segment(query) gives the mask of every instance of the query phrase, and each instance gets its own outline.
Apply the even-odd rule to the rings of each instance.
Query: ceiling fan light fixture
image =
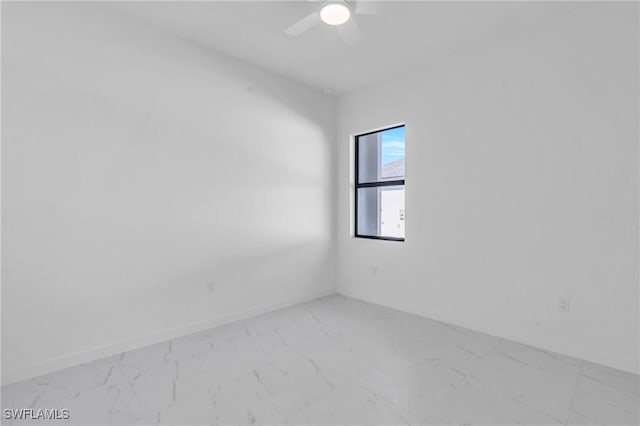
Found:
[[[332,3],[328,3],[321,8],[320,12],[320,16],[323,22],[329,25],[335,26],[343,24],[348,21],[351,15],[351,10],[344,3],[338,2],[334,2]]]

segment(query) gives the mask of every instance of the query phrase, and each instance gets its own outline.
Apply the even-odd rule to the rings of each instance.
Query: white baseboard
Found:
[[[378,301],[374,301],[352,293],[343,289],[338,289],[336,293],[343,296],[364,302],[396,310],[432,320],[475,331],[520,344],[571,357],[576,359],[583,360],[598,364],[632,374],[640,374],[640,371],[631,370],[618,365],[614,365],[606,361],[588,358],[583,354],[575,353],[571,353],[558,348],[553,347],[536,342],[527,341],[516,336],[511,336],[499,334],[492,330],[478,329],[476,325],[464,324],[449,318],[443,318],[427,317],[424,313],[407,310]]]
[[[25,380],[56,371],[136,349],[199,332],[215,327],[255,316],[333,294],[336,292],[332,289],[305,296],[251,308],[243,311],[225,315],[221,317],[209,320],[197,322],[148,335],[140,336],[117,343],[105,345],[84,351],[72,353],[18,369],[7,371],[2,371],[2,384],[4,385]]]

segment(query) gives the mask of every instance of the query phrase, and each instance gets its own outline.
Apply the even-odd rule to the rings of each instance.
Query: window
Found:
[[[359,135],[355,136],[355,237],[369,238],[400,241],[404,241],[405,231],[405,127],[402,125],[374,132]]]

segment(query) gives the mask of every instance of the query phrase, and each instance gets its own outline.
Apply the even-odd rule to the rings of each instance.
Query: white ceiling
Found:
[[[158,27],[163,28],[203,45],[304,83],[318,89],[331,88],[336,95],[370,86],[428,64],[450,54],[499,37],[507,37],[569,12],[582,4],[573,2],[511,2],[396,1],[378,2],[379,14],[374,16],[357,15],[356,19],[362,34],[362,40],[352,47],[344,43],[335,28],[322,23],[296,38],[285,34],[284,30],[298,20],[317,9],[321,3],[309,1],[226,1],[123,2],[112,5],[120,11]]]

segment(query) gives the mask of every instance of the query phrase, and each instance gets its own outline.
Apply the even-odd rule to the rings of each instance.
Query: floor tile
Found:
[[[390,425],[415,424],[428,425],[451,424],[507,425],[518,424],[600,424],[615,425],[638,424],[639,376],[469,330],[338,295],[333,295],[226,325],[2,387],[2,408],[69,408],[71,419],[54,421],[57,425],[239,424]],[[7,425],[44,424],[40,421],[2,420]]]
[[[613,387],[622,391],[627,394],[640,397],[640,376],[590,362],[584,361],[582,365],[581,374],[594,380],[600,382],[604,385]]]
[[[161,408],[156,419],[158,424],[178,424],[182,425],[195,424],[220,425],[255,424],[282,424],[285,420],[272,405],[260,396],[258,391],[259,387],[252,374],[246,374],[235,378],[225,379],[212,383],[204,389],[191,382],[185,382],[183,387],[178,383],[176,400]]]
[[[345,379],[341,376],[328,368],[323,368],[311,358],[299,355],[294,355],[287,358],[276,361],[253,371],[253,375],[259,387],[258,394],[272,405],[282,415],[287,416],[314,402],[324,395],[334,390],[345,383]]]
[[[421,421],[432,417],[436,406],[463,380],[463,376],[438,362],[434,361],[411,362],[404,359],[391,356],[375,364],[354,379],[355,383],[387,400],[395,406],[403,408]]]
[[[600,380],[581,374],[578,380],[576,391],[570,413],[568,424],[573,425],[636,425],[640,424],[639,399],[637,394],[628,393],[618,387],[612,386]],[[615,383],[627,385],[624,381],[614,380]]]
[[[475,368],[466,373],[466,377],[435,411],[438,416],[456,422],[468,423],[485,422],[500,424],[560,424],[566,423],[579,372],[580,361],[568,357],[507,341],[501,341],[495,347]]]
[[[401,411],[375,393],[367,391],[354,385],[347,385],[329,393],[322,398],[290,416],[287,420],[287,424],[298,425],[407,425],[416,425],[421,423],[409,415]]]

